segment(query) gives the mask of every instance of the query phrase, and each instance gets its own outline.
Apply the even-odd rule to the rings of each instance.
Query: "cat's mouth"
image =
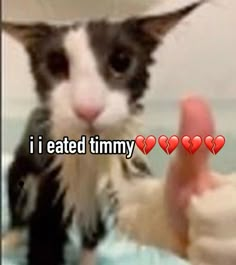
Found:
[[[119,137],[119,128],[122,126],[116,126],[116,124],[113,124],[105,126],[100,126],[92,124],[89,124],[87,128],[85,134],[88,136],[93,136],[97,135],[101,137],[103,139],[112,139],[112,138],[116,139],[115,135],[116,136]]]
[[[105,127],[101,128],[103,127],[96,126],[93,124],[89,124],[86,131],[86,134],[93,136],[96,135],[104,135],[107,130]]]
[[[95,126],[91,125],[90,124],[87,130],[88,134],[91,135],[98,134],[100,130],[95,128]]]

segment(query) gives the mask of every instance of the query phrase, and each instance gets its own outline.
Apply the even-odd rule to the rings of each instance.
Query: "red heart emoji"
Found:
[[[202,138],[200,136],[196,136],[191,139],[189,136],[183,136],[182,139],[182,144],[185,149],[186,150],[191,154],[193,154],[198,150],[202,143]]]
[[[135,140],[136,144],[141,151],[145,154],[147,155],[153,148],[154,147],[156,143],[156,139],[155,136],[151,135],[149,135],[145,140],[144,136],[140,135],[138,136],[137,136]]]
[[[172,135],[169,139],[164,135],[163,135],[159,137],[158,141],[160,146],[164,151],[165,152],[169,155],[175,150],[178,145],[179,141],[179,139],[176,135]]]
[[[218,136],[214,138],[211,136],[207,136],[204,141],[205,143],[205,144],[212,154],[216,155],[223,147],[225,143],[225,139],[224,136],[220,135],[218,135]]]

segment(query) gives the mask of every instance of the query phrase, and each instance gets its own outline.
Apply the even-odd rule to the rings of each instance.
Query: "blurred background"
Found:
[[[166,38],[164,45],[155,53],[158,62],[151,68],[152,76],[150,84],[151,88],[147,96],[144,126],[144,133],[158,136],[162,134],[171,135],[177,133],[177,127],[179,111],[178,102],[180,98],[188,93],[202,95],[209,99],[213,110],[217,125],[217,134],[223,134],[226,138],[226,144],[224,148],[217,156],[212,158],[213,168],[223,172],[229,172],[236,169],[236,158],[235,154],[236,140],[236,37],[235,29],[236,25],[236,0],[211,0],[188,18]],[[104,17],[121,18],[136,14],[155,13],[172,10],[189,3],[191,1],[171,0],[101,0],[97,1],[87,0],[24,0],[24,2],[16,0],[2,0],[2,15],[4,20],[25,21],[45,20],[54,22]],[[21,46],[8,36],[2,34],[2,82],[3,104],[3,124],[2,128],[3,150],[6,158],[11,154],[21,135],[29,112],[36,101],[33,90],[34,83],[29,73],[28,59]],[[151,162],[155,168],[158,175],[163,173],[169,158],[163,151],[156,147],[149,156]]]

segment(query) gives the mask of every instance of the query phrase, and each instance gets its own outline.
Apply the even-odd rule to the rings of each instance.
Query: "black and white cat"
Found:
[[[39,99],[38,106],[32,113],[24,136],[16,151],[15,156],[9,170],[9,192],[12,221],[12,227],[25,225],[29,226],[29,250],[27,258],[28,265],[58,265],[64,263],[64,247],[67,240],[66,230],[73,219],[76,223],[80,233],[82,245],[81,264],[95,264],[94,250],[99,242],[106,235],[104,208],[108,206],[115,210],[118,198],[117,193],[133,179],[151,175],[143,155],[138,151],[129,161],[122,155],[67,155],[29,154],[28,145],[28,135],[41,135],[46,139],[52,139],[57,140],[67,136],[71,139],[80,139],[81,135],[91,136],[98,135],[103,139],[133,139],[139,131],[139,122],[143,107],[141,101],[148,86],[149,73],[148,68],[153,61],[152,56],[155,49],[161,45],[164,36],[180,22],[185,16],[189,14],[203,2],[199,2],[167,14],[155,16],[129,18],[123,21],[92,21],[67,25],[51,25],[43,23],[29,24],[20,24],[8,22],[2,22],[3,30],[8,33],[23,44],[29,56],[33,76],[36,82],[36,90]],[[28,183],[33,179],[33,185],[29,184],[30,192],[22,195],[18,188],[18,183],[22,179]],[[36,191],[32,197],[32,187],[36,187]]]

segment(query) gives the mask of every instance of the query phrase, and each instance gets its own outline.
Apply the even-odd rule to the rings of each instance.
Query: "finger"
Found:
[[[189,232],[189,236],[192,242],[197,241],[195,240],[204,236],[214,237],[219,240],[229,238],[236,238],[236,186],[234,186],[229,183],[221,186],[216,189],[207,191],[200,197],[194,196],[188,209],[188,217],[190,224]]]
[[[206,136],[214,134],[214,124],[212,114],[209,106],[206,101],[199,97],[190,96],[182,100],[181,105],[181,110],[179,131],[179,135],[180,139],[186,135],[192,138],[197,135],[201,137],[203,141]],[[181,176],[192,176],[194,172],[196,175],[201,172],[209,169],[209,150],[205,147],[203,142],[198,151],[193,155],[186,151],[182,145],[180,144],[175,157],[175,163],[179,166],[184,166],[181,170]]]
[[[205,237],[207,238],[202,238],[193,243],[190,247],[188,251],[188,255],[190,260],[192,264],[206,264],[223,265],[221,264],[227,265],[231,265],[236,264],[236,241],[235,239],[227,240],[217,240],[213,238],[209,238]]]
[[[209,172],[209,151],[202,145],[198,151],[194,154],[189,154],[180,144],[177,150],[176,156],[174,158],[171,162],[167,173],[166,194],[168,212],[170,216],[170,220],[174,229],[182,239],[183,241],[187,241],[188,229],[188,224],[185,210],[186,210],[190,199],[193,194],[203,190],[211,186],[213,181]],[[208,104],[202,99],[198,97],[187,97],[181,103],[181,112],[179,132],[180,138],[185,135],[192,137],[196,135],[203,137],[213,134],[214,130],[214,125],[212,116]]]

